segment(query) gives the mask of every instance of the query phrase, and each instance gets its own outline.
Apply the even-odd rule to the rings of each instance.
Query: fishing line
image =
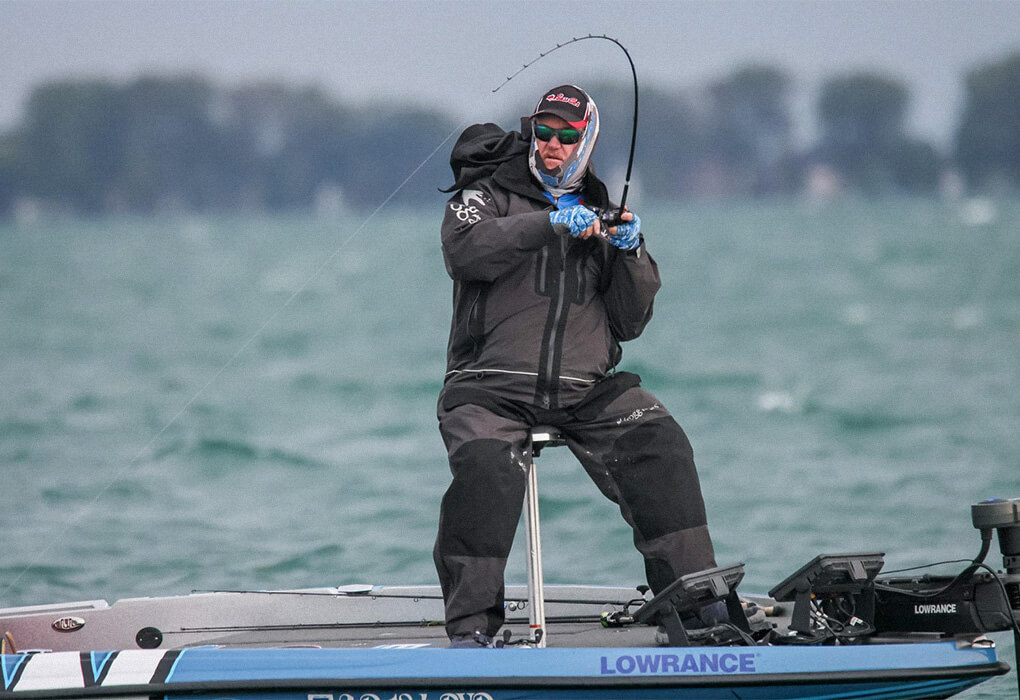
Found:
[[[182,418],[190,408],[240,357],[264,332],[336,259],[341,253],[417,174],[455,135],[463,130],[468,124],[463,122],[447,135],[363,221],[353,232],[344,239],[336,248],[305,280],[262,324],[238,349],[146,444],[116,473],[107,482],[88,503],[84,505],[36,555],[17,576],[0,591],[0,598],[4,598],[15,585],[28,573],[36,568],[58,541],[62,540],[67,533],[89,515],[106,493],[130,471],[137,467],[142,458],[163,435]]]
[[[337,258],[340,254],[446,144],[469,125],[468,121],[458,125],[417,165],[363,221],[356,229],[341,242],[305,280],[261,325],[177,412],[161,429],[150,438],[131,460],[111,477],[107,482],[59,531],[12,580],[0,590],[0,598],[4,597],[51,552],[55,544],[90,514],[110,489],[115,485],[130,471],[136,468],[144,456],[169,429],[176,424],[198,399],[230,368],[264,332]],[[629,159],[625,183],[619,209],[603,213],[603,217],[615,216],[617,224],[626,200],[632,168],[636,138],[638,107],[638,88],[636,71],[628,50],[617,39],[604,35],[588,35],[581,37],[576,37],[543,53],[506,78],[504,82],[491,91],[497,92],[519,74],[541,59],[561,48],[587,39],[598,39],[610,41],[623,50],[630,64],[634,81],[634,115]]]

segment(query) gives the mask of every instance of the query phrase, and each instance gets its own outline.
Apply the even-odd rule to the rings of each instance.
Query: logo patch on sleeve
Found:
[[[461,191],[461,198],[463,203],[470,206],[473,200],[477,202],[478,206],[486,206],[485,194],[482,191],[474,189],[466,189]]]

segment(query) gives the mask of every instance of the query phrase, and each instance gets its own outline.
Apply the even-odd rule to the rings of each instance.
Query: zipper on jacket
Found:
[[[537,279],[538,285],[538,293],[544,295],[546,292],[546,279],[549,255],[548,246],[544,246],[540,251]]]
[[[542,394],[542,403],[544,408],[550,408],[552,401],[551,397],[554,378],[554,369],[556,357],[556,349],[559,342],[559,328],[564,310],[566,293],[566,265],[568,240],[565,236],[560,238],[560,262],[558,280],[558,286],[554,300],[555,308],[553,325],[547,343],[547,350],[546,365],[543,369],[544,390]]]
[[[476,359],[480,355],[484,334],[484,328],[480,328],[480,308],[483,289],[479,288],[469,308],[467,326],[467,335],[472,344],[473,353]]]

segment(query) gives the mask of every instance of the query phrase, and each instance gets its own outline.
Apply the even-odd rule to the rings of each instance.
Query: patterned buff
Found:
[[[537,140],[532,136],[529,158],[529,165],[532,173],[548,192],[557,199],[565,194],[579,189],[586,171],[598,137],[599,129],[599,120],[597,107],[589,95],[575,86],[570,86],[582,93],[587,100],[587,110],[585,116],[586,125],[582,138],[569,158],[559,166],[551,170],[546,169],[538,152]]]

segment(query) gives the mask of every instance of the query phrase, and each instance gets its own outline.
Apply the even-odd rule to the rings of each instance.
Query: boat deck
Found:
[[[370,586],[366,585],[287,591],[233,591],[199,592],[181,596],[124,599],[111,604],[101,600],[0,610],[0,633],[9,632],[16,649],[63,650],[142,648],[176,649],[197,646],[366,648],[387,645],[414,647],[447,645],[441,595],[437,586]],[[606,628],[601,623],[601,614],[636,610],[647,599],[635,588],[588,586],[550,586],[546,587],[547,645],[551,647],[639,647],[655,645],[655,628],[646,625]],[[507,625],[513,643],[529,637],[527,596],[525,586],[507,586]]]
[[[823,698],[911,699],[948,697],[1009,669],[996,656],[993,644],[977,639],[950,640],[933,635],[901,639],[872,637],[864,644],[845,646],[713,646],[661,648],[656,642],[656,627],[640,623],[608,628],[601,623],[603,613],[633,615],[649,597],[632,587],[546,586],[547,650],[512,643],[528,639],[528,610],[524,586],[507,586],[507,618],[511,644],[501,650],[446,650],[442,599],[436,586],[346,586],[289,591],[219,591],[172,597],[127,599],[108,604],[104,600],[0,610],[0,631],[7,645],[0,698],[190,697],[214,700],[226,693],[278,700],[306,700],[310,698],[482,698],[494,700],[605,698],[679,699],[754,698],[763,700]],[[756,620],[785,632],[792,606],[760,596],[740,596],[771,613]]]

